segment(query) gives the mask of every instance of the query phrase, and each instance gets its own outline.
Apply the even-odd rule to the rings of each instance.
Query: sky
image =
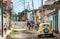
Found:
[[[12,0],[13,4],[13,8],[14,12],[18,13],[19,12],[23,11],[24,9],[24,2],[23,4],[24,0]],[[41,0],[33,0],[34,4],[34,9],[36,9],[41,6]],[[29,6],[31,10],[32,8],[32,0],[25,0],[25,10],[27,7],[29,1]],[[44,4],[45,2],[47,0],[44,0]]]

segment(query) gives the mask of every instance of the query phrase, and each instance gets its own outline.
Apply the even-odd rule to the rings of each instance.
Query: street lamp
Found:
[[[3,36],[3,0],[2,0],[1,5],[2,5],[1,9],[1,13],[2,17],[1,15],[2,20],[1,18],[2,22],[2,38]]]

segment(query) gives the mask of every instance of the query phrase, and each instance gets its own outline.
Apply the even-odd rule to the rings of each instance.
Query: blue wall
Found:
[[[15,21],[18,21],[18,17],[16,15],[15,17]]]
[[[55,12],[53,15],[53,26],[54,30],[58,30],[58,12]]]

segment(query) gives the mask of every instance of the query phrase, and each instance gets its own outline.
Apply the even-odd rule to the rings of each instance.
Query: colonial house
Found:
[[[53,10],[47,10],[48,7],[52,5],[55,1],[56,0],[47,0],[44,5],[43,7],[44,9],[44,22],[48,22],[48,16],[45,14],[51,12]]]
[[[22,13],[20,14],[15,14],[14,17],[14,21],[18,22],[22,21],[26,21],[27,19],[27,13]]]
[[[41,17],[40,12],[42,10],[38,9],[36,9],[34,10],[35,16],[34,16],[36,23],[41,23],[41,19],[40,21]]]
[[[53,10],[48,13],[47,12],[48,19],[48,23],[49,21],[52,25],[53,30],[56,34],[60,33],[60,23],[59,25],[60,21],[59,23],[60,16],[59,18],[60,14],[58,13],[60,13],[59,9],[60,11],[60,0],[55,2],[54,1],[54,5],[53,3],[49,8],[48,6],[47,10]]]
[[[32,11],[28,11],[30,12],[27,12],[27,19],[31,21],[33,21],[33,16]]]
[[[48,10],[46,9],[56,1],[54,0],[47,0],[43,6],[43,13],[42,11],[42,7],[38,7],[40,8],[34,10],[34,14],[35,12],[34,16],[35,20],[37,23],[48,22],[48,16],[45,14],[49,12],[47,11],[51,11],[52,10]]]
[[[7,30],[5,34],[5,31],[3,30],[3,37],[5,36],[6,35],[7,37],[7,33],[11,31],[9,31],[11,28],[11,18],[10,20],[11,16],[11,11],[12,9],[11,4],[11,0],[3,0],[3,28],[4,30],[5,25],[4,27],[5,23],[7,26]],[[1,10],[2,4],[1,6],[2,1],[0,0],[0,21],[1,22],[2,18],[1,20],[2,16],[1,18],[2,14],[1,16]],[[2,27],[1,29],[2,25],[1,23],[0,23],[0,28],[2,32]],[[4,39],[4,38],[1,37],[0,35],[0,39],[1,38]],[[2,35],[1,31],[0,34]]]

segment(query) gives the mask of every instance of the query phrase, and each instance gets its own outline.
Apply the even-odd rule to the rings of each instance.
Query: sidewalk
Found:
[[[60,38],[60,34],[55,34],[54,32],[54,36],[55,36],[59,38]]]

